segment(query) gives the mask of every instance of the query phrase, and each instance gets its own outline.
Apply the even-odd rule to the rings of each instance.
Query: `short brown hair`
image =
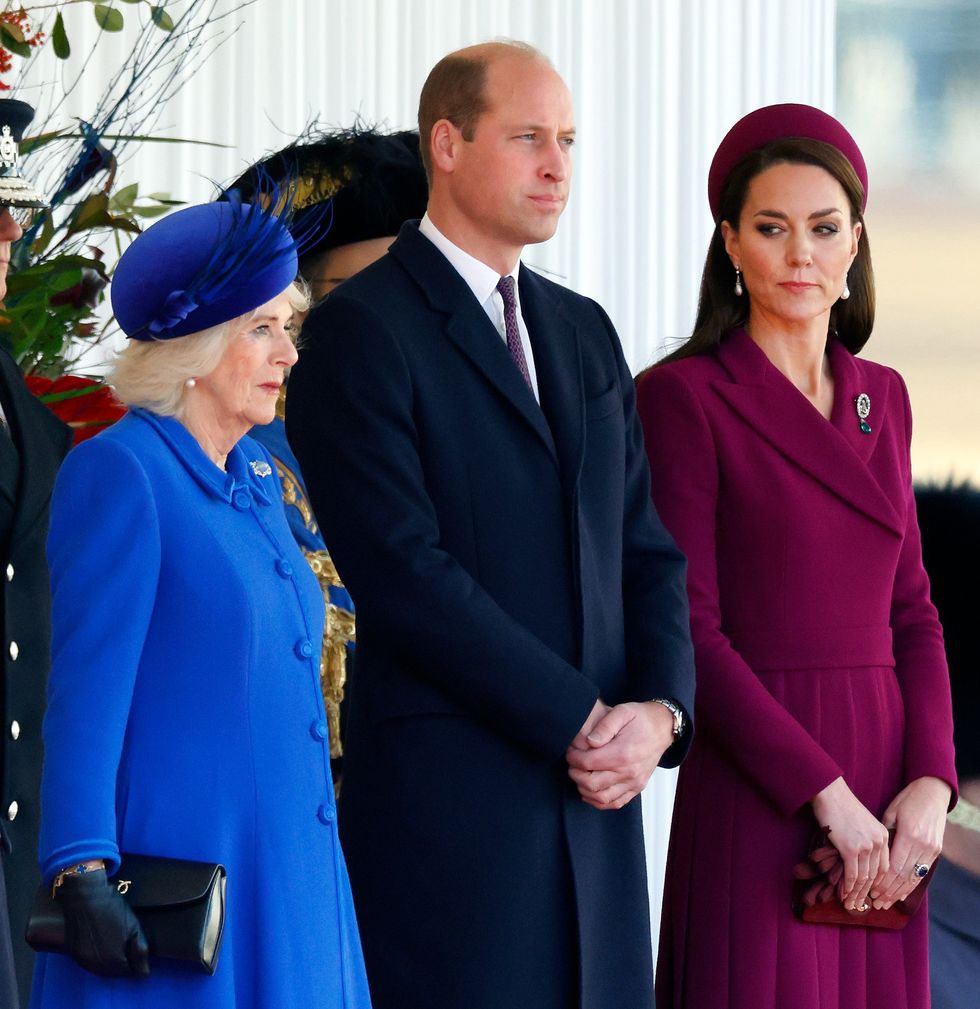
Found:
[[[549,62],[538,50],[526,43],[513,40],[500,40],[480,44],[450,53],[439,61],[430,72],[421,91],[418,112],[420,152],[430,188],[432,184],[432,171],[430,151],[432,129],[439,120],[446,119],[459,129],[464,141],[472,141],[480,115],[487,111],[486,82],[488,69],[494,59],[510,54]]]

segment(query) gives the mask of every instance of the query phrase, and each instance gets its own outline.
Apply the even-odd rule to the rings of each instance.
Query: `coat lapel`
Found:
[[[717,356],[735,382],[717,382],[713,385],[726,404],[789,460],[818,480],[845,502],[898,535],[904,535],[904,522],[867,465],[878,439],[882,426],[891,420],[884,411],[886,394],[879,382],[867,378],[851,355],[834,341],[829,349],[835,381],[835,401],[830,422],[824,418],[778,369],[771,364],[761,349],[740,329],[724,338]],[[861,391],[867,393],[872,400],[871,434],[862,434],[853,400]]]
[[[70,429],[29,392],[15,363],[6,353],[0,353],[0,393],[3,397],[12,437],[20,450],[20,480],[17,505],[12,534],[14,540],[24,536],[44,513],[50,499],[55,475],[61,461],[71,445]]]
[[[865,463],[869,461],[877,444],[883,423],[893,422],[895,418],[887,417],[885,411],[887,393],[880,373],[869,373],[838,341],[832,340],[829,345],[831,366],[835,381],[835,397],[831,422],[858,457]],[[856,402],[860,394],[866,394],[870,399],[871,409],[866,421],[871,429],[870,435],[862,432]]]
[[[418,231],[417,223],[409,222],[404,225],[390,251],[421,289],[433,309],[446,316],[445,329],[447,336],[487,382],[491,384],[509,406],[518,412],[537,433],[552,455],[556,456],[555,444],[542,411],[513,362],[504,343],[465,282],[437,248]]]
[[[549,294],[546,286],[537,275],[522,265],[519,276],[519,282],[522,312],[527,325],[535,361],[541,407],[548,420],[556,445],[561,473],[567,488],[576,487],[582,466],[584,445],[584,393],[579,338],[575,324],[566,314],[560,302]]]

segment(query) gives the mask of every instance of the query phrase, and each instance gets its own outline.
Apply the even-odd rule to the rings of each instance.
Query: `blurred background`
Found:
[[[877,279],[878,309],[875,333],[864,355],[900,369],[908,384],[914,411],[913,466],[916,478],[980,478],[980,126],[980,5],[974,0],[839,0],[837,7],[837,113],[859,140],[871,172],[868,224]]]

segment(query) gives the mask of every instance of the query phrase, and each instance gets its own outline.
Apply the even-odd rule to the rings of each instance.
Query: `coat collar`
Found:
[[[889,402],[884,372],[865,368],[837,340],[829,339],[828,351],[835,384],[833,414],[828,422],[772,363],[741,328],[726,335],[715,354],[734,382],[714,382],[715,389],[734,411],[788,459],[821,482],[843,500],[898,535],[903,535],[905,526],[892,501],[879,484],[868,464],[884,426],[897,423],[895,400]],[[870,434],[862,434],[854,400],[863,392],[871,398]]]
[[[436,246],[420,233],[416,222],[406,222],[389,251],[419,287],[433,309],[446,316],[445,331],[451,341],[500,395],[537,433],[553,457],[558,458],[555,442],[543,412],[515,366],[504,343],[466,283]],[[529,314],[533,309],[525,298],[525,278],[528,272],[523,266],[520,275],[522,305],[537,359],[538,347]],[[539,387],[542,380],[539,368]]]
[[[17,542],[44,515],[50,499],[58,467],[71,446],[71,430],[30,393],[16,364],[6,352],[0,351],[0,389],[12,435],[19,448],[21,469],[16,511],[11,532],[11,542]]]
[[[272,467],[257,444],[249,438],[243,438],[229,451],[226,462],[227,470],[223,471],[210,459],[190,432],[175,418],[161,416],[140,408],[132,408],[129,413],[153,427],[196,482],[210,495],[231,504],[236,491],[245,489],[259,505],[270,505],[274,499],[275,488]]]

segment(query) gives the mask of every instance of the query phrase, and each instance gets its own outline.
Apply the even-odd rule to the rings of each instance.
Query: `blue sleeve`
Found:
[[[43,773],[40,861],[43,880],[48,881],[62,868],[86,859],[103,858],[113,870],[120,860],[116,834],[116,781],[136,677],[155,599],[160,567],[160,534],[154,496],[144,468],[129,448],[112,439],[96,438],[71,452],[60,470],[53,495],[47,552],[52,584],[52,663],[44,728],[45,761]]]

